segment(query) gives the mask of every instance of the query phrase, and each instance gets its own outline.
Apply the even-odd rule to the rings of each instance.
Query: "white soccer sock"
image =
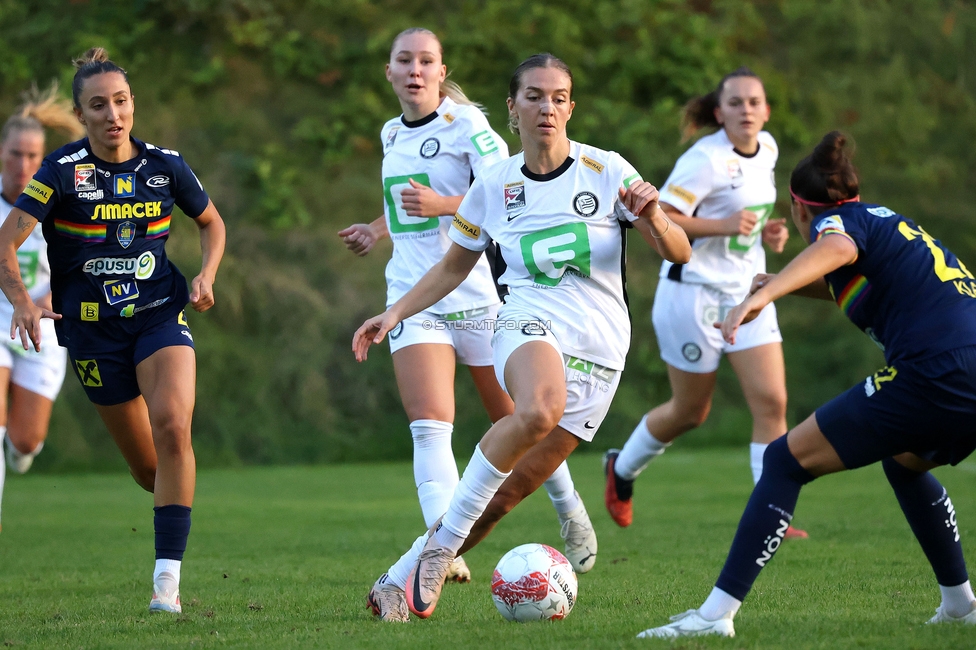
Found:
[[[944,612],[950,616],[957,618],[964,616],[970,613],[976,605],[976,597],[968,580],[959,586],[948,587],[940,585],[940,589],[942,596],[942,607]]]
[[[544,484],[555,509],[561,520],[578,508],[581,501],[575,490],[574,483],[566,461],[564,460],[553,473],[550,478],[546,480]]]
[[[494,467],[481,451],[480,446],[476,446],[475,451],[459,483],[439,529],[433,533],[438,543],[456,552],[460,549],[474,524],[484,511],[492,497],[511,472],[501,472]]]
[[[0,504],[2,504],[2,500],[5,481],[6,468],[7,464],[5,459],[3,458],[4,450],[3,448],[5,443],[9,445],[9,441],[5,441],[4,439],[6,435],[6,427],[2,426],[0,429]]]
[[[181,575],[181,561],[170,559],[156,559],[153,577],[154,582],[158,579],[161,573],[167,572],[173,575],[178,586]]]
[[[760,443],[752,442],[750,445],[750,463],[754,481],[754,485],[758,483],[761,477],[763,468],[763,458],[765,451],[768,446],[768,443]]]
[[[740,607],[742,602],[721,589],[714,587],[707,599],[699,609],[699,614],[706,620],[713,621],[717,620],[728,614],[734,617]]]
[[[402,589],[406,590],[407,579],[410,572],[416,564],[422,551],[428,540],[428,533],[426,532],[417,538],[409,550],[400,557],[390,568],[387,572],[391,582]]]
[[[645,415],[629,437],[619,454],[614,465],[614,471],[616,475],[625,480],[634,480],[647,467],[651,460],[662,454],[671,443],[663,443],[653,436],[649,431],[646,424],[647,416]]]
[[[415,479],[420,503],[426,526],[430,528],[446,511],[459,480],[458,471],[451,444],[453,425],[447,422],[422,419],[409,423],[414,444],[413,458]]]

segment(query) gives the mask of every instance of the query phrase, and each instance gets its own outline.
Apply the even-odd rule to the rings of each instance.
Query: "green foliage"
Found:
[[[229,226],[229,248],[216,286],[217,306],[208,314],[190,316],[200,354],[195,436],[202,464],[318,462],[408,456],[410,444],[387,353],[379,349],[364,366],[354,363],[348,344],[357,325],[384,305],[383,265],[390,252],[387,243],[362,260],[346,252],[334,232],[351,223],[370,221],[380,213],[378,129],[400,109],[382,73],[392,39],[403,28],[423,24],[441,35],[452,78],[488,108],[493,126],[504,133],[509,76],[517,63],[532,52],[552,51],[573,67],[577,107],[569,131],[573,138],[623,153],[650,180],[661,183],[686,145],[679,142],[679,108],[691,97],[711,90],[724,73],[746,63],[762,74],[774,112],[769,128],[781,145],[778,181],[783,191],[791,168],[828,129],[842,128],[856,139],[865,197],[914,217],[966,260],[975,260],[976,230],[970,217],[976,185],[976,11],[970,3],[953,0],[896,1],[568,0],[564,2],[443,0],[147,0],[116,2],[0,0],[0,112],[7,113],[30,82],[56,78],[70,86],[70,60],[92,45],[103,45],[129,73],[137,105],[136,136],[181,151],[205,184]],[[780,304],[793,423],[882,364],[880,355],[831,305],[786,298]],[[629,366],[597,445],[620,444],[644,411],[669,397],[665,367],[659,359],[648,317],[659,261],[635,238],[628,266],[635,332]],[[55,412],[49,449],[37,461],[41,468],[119,466],[118,457],[74,379],[69,378]],[[749,418],[733,375],[723,366],[711,420],[685,444],[742,443],[748,438]],[[469,379],[461,378],[458,390],[458,450],[470,448],[488,423]],[[187,276],[200,264],[195,228],[175,220],[169,249]],[[770,268],[778,268],[803,247],[795,233],[785,256],[769,255]]]

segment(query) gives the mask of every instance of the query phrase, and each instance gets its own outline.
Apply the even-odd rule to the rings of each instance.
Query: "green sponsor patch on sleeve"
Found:
[[[500,150],[491,132],[485,130],[469,138],[478,152],[482,157]]]

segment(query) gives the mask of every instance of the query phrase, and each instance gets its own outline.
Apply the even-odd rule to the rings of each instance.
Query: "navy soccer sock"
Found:
[[[960,585],[969,580],[959,536],[954,507],[941,483],[929,472],[920,473],[907,468],[889,458],[882,461],[882,466],[904,514],[923,551],[931,564],[939,584],[948,587]]]
[[[740,601],[744,600],[761,570],[780,546],[792,518],[801,487],[814,479],[798,462],[789,450],[785,435],[769,445],[764,455],[762,476],[756,485],[741,519],[725,564],[715,586]]]
[[[182,561],[186,546],[191,524],[191,508],[180,505],[167,505],[154,508],[154,519],[156,560],[165,559]]]

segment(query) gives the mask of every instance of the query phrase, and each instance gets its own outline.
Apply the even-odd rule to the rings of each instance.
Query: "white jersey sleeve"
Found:
[[[483,226],[487,212],[485,183],[480,177],[476,177],[455,214],[449,236],[453,242],[469,250],[476,251],[484,251],[489,246],[491,239],[485,231]]]
[[[693,216],[703,199],[710,194],[714,186],[712,161],[708,155],[700,149],[692,148],[687,151],[678,159],[673,170],[666,181],[664,189],[660,193],[660,201],[671,205],[687,216]]]
[[[632,165],[621,156],[615,152],[610,152],[610,164],[613,168],[613,172],[620,178],[620,189],[625,190],[629,188],[634,182],[644,180]],[[631,213],[624,205],[622,201],[618,198],[614,204],[614,211],[619,221],[635,222],[639,217]]]
[[[466,129],[459,131],[458,149],[467,152],[469,166],[475,178],[481,175],[485,168],[507,158],[509,154],[507,143],[492,129],[483,113],[479,110],[470,109],[465,112]]]

